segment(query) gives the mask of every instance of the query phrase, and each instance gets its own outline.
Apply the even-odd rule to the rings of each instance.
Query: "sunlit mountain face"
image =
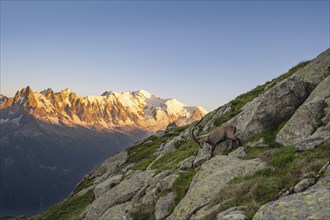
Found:
[[[99,96],[80,97],[68,89],[56,93],[50,89],[34,93],[30,87],[26,87],[16,93],[14,97],[9,98],[4,96],[0,96],[1,154],[1,175],[0,210],[1,216],[22,214],[31,215],[43,210],[66,197],[87,172],[110,155],[119,151],[135,142],[164,128],[170,123],[174,122],[178,125],[186,125],[205,116],[206,112],[202,107],[190,107],[186,106],[175,99],[163,99],[142,90],[138,91],[121,93],[113,92],[106,92]]]

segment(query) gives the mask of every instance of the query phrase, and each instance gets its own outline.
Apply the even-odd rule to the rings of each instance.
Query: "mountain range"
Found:
[[[35,220],[52,219],[111,220],[118,219],[195,220],[208,220],[249,219],[258,220],[281,219],[330,219],[330,161],[330,49],[327,49],[314,59],[302,62],[278,77],[261,85],[207,114],[200,120],[189,125],[179,127],[169,126],[165,131],[159,132],[104,160],[80,182],[66,199],[31,219]],[[236,136],[241,142],[237,145],[233,145],[231,140],[225,140],[215,146],[214,152],[207,142],[197,144],[192,137],[193,132],[198,138],[201,134],[204,140],[215,129],[229,124],[236,127]]]
[[[201,107],[189,107],[174,99],[162,99],[143,90],[132,92],[124,92],[120,93],[114,92],[105,92],[100,96],[88,96],[83,98],[78,96],[73,92],[68,89],[63,90],[57,94],[50,88],[39,93],[33,92],[29,86],[17,92],[15,96],[10,98],[1,95],[0,104],[0,110],[7,110],[2,112],[0,124],[9,124],[14,125],[18,123],[22,111],[27,111],[37,119],[46,123],[56,125],[62,125],[70,127],[74,127],[81,126],[89,129],[115,131],[122,131],[143,130],[149,132],[155,132],[165,128],[169,123],[174,122],[179,126],[188,124],[200,118],[208,112]]]
[[[40,92],[35,92],[28,86],[16,93],[14,97],[0,96],[1,154],[1,174],[0,209],[1,216],[12,214],[32,215],[45,209],[56,202],[60,201],[71,192],[76,183],[80,181],[83,176],[108,156],[117,152],[139,140],[167,127],[171,122],[180,125],[185,125],[201,118],[207,112],[201,107],[189,107],[174,99],[163,99],[142,90],[133,92],[105,92],[100,96],[93,96],[81,97],[68,89],[55,93],[51,88]]]

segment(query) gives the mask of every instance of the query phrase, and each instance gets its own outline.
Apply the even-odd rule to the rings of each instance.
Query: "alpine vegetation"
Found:
[[[255,219],[330,219],[330,200],[329,193],[330,167],[329,163],[330,153],[330,48],[312,60],[301,63],[284,74],[238,97],[230,102],[207,114],[198,122],[181,127],[169,126],[165,131],[161,131],[107,159],[85,177],[67,199],[33,218],[38,219],[83,219],[87,220],[100,219],[165,219],[169,220],[184,219]],[[64,209],[65,204],[75,205],[80,209]],[[196,128],[207,135],[195,136],[194,132]],[[241,140],[237,146],[231,146],[237,139]]]

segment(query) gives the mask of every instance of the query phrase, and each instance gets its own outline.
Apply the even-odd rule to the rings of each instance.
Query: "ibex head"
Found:
[[[190,135],[192,140],[193,140],[197,143],[198,143],[201,148],[203,143],[208,141],[208,136],[207,134],[205,135],[200,136],[196,137],[194,133],[195,129],[197,129],[197,127],[193,127],[190,131]]]

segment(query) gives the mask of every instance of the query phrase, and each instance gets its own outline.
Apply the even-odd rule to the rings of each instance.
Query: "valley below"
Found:
[[[31,216],[43,211],[52,205],[63,200],[74,188],[81,179],[97,165],[108,157],[151,135],[157,130],[165,129],[168,124],[173,122],[183,125],[195,120],[199,120],[206,112],[204,109],[196,107],[187,107],[174,99],[162,99],[143,91],[121,93],[107,92],[100,96],[87,97],[83,98],[67,89],[55,94],[50,88],[41,92],[34,92],[29,86],[16,93],[15,97],[9,98],[1,95],[0,111],[1,115],[0,123],[1,127],[0,141],[1,145],[1,171],[0,212],[1,216],[12,215],[22,215]],[[178,112],[172,112],[168,109],[176,109]]]

